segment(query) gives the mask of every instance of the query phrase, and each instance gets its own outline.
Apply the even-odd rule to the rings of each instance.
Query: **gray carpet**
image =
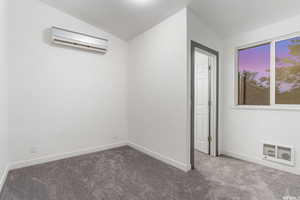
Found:
[[[186,173],[165,164],[133,149],[129,147],[123,147],[115,149],[86,155],[16,170],[10,172],[0,196],[0,200],[275,200],[279,200],[289,192],[292,195],[300,195],[300,177],[257,165],[225,157],[215,158],[210,158],[198,152],[196,154],[196,162],[197,170]]]

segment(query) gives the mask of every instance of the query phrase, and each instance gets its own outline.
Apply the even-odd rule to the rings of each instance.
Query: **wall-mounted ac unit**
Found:
[[[107,52],[108,48],[108,39],[100,37],[97,37],[85,34],[72,31],[56,27],[52,27],[51,30],[52,38],[52,42],[58,44],[60,44],[77,48],[79,48],[94,51],[104,54]]]
[[[263,142],[262,145],[262,149],[263,159],[274,162],[287,165],[294,166],[295,159],[294,154],[295,156],[294,148],[289,146],[281,145],[274,144],[270,143]]]

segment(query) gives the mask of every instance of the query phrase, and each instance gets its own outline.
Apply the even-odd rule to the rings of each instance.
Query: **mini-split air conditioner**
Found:
[[[103,37],[97,37],[86,34],[76,32],[56,27],[52,27],[51,30],[51,38],[53,43],[58,44],[79,48],[87,50],[94,51],[104,54],[108,51],[108,39],[107,39]]]

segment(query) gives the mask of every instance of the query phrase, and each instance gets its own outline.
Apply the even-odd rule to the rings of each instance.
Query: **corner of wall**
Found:
[[[8,99],[8,71],[8,59],[7,55],[8,47],[8,6],[9,0],[5,0],[0,2],[0,27],[1,25],[0,34],[0,43],[2,44],[0,47],[0,192],[5,181],[8,170],[9,155],[8,154],[8,111],[7,107]]]

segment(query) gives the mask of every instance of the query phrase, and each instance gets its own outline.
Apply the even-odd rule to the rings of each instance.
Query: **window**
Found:
[[[270,40],[254,46],[249,46],[246,48],[241,48],[237,50],[237,84],[238,88],[237,103],[239,105],[250,105],[267,106],[280,108],[284,105],[291,107],[292,106],[300,106],[300,37],[298,33],[298,36],[281,38],[279,39]]]
[[[270,103],[270,43],[244,49],[240,49],[238,52],[238,77],[239,95],[238,101],[239,105],[269,105]]]
[[[276,42],[276,104],[300,104],[300,36],[295,38],[289,39]]]

